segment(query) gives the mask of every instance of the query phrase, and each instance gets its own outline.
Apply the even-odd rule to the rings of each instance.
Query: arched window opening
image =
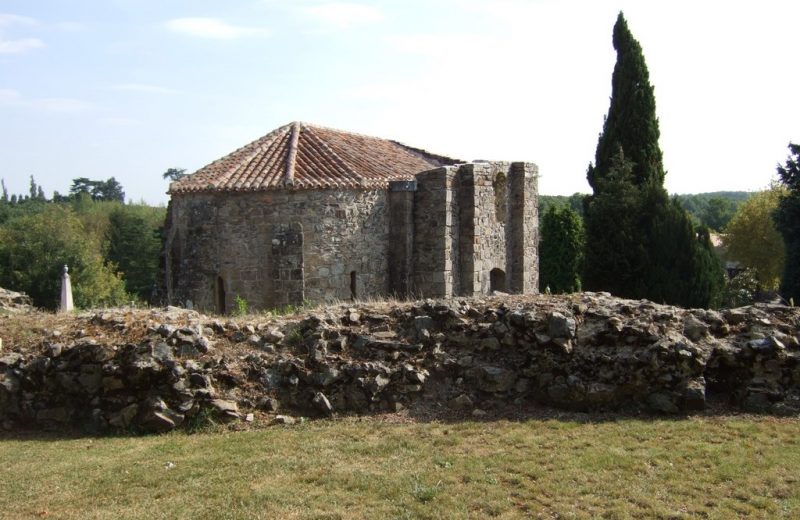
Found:
[[[222,277],[218,276],[216,280],[215,288],[216,306],[216,310],[217,314],[226,314],[226,297],[225,292],[224,281]]]
[[[357,298],[357,276],[356,271],[351,271],[350,276],[350,287],[351,299],[354,300]]]
[[[507,292],[506,279],[506,273],[502,269],[497,268],[490,270],[490,292],[498,291],[499,292]]]

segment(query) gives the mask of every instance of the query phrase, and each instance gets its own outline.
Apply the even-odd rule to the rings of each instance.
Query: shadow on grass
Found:
[[[218,434],[283,427],[296,428],[311,424],[330,424],[343,421],[373,421],[384,424],[430,424],[491,423],[502,421],[522,423],[526,422],[551,421],[582,424],[598,424],[628,421],[651,422],[678,422],[696,419],[771,418],[778,420],[799,420],[800,416],[790,416],[767,413],[746,412],[729,404],[728,400],[720,396],[709,398],[705,410],[667,414],[650,412],[635,404],[630,404],[611,411],[589,411],[567,410],[534,403],[528,403],[519,405],[505,404],[486,409],[474,408],[468,411],[451,410],[443,403],[421,400],[409,408],[396,413],[380,412],[364,414],[348,413],[326,417],[298,412],[292,416],[303,419],[293,426],[276,424],[273,415],[262,414],[253,425],[240,421],[227,424],[219,422],[201,422],[189,420],[178,428],[168,432],[150,432],[132,428],[121,430],[97,432],[78,426],[44,429],[35,425],[19,425],[12,430],[0,431],[0,441],[14,440],[21,441],[54,441],[58,440],[128,438],[169,435],[177,433],[190,435],[199,434]],[[285,416],[290,411],[281,411]]]

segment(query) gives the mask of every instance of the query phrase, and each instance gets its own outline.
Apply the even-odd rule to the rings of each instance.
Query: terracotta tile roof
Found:
[[[453,164],[461,161],[433,154],[389,140],[295,122],[281,127],[170,185],[169,194],[208,191],[254,191],[282,189],[343,188],[367,189],[385,188],[390,180],[411,180],[415,174],[445,165]]]

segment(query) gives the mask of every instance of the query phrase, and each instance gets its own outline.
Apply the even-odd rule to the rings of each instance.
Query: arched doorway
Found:
[[[490,292],[496,291],[503,292],[507,292],[506,277],[506,273],[502,269],[497,268],[490,270]]]
[[[216,309],[217,314],[226,314],[226,297],[225,292],[224,281],[222,277],[218,276],[216,279],[215,287],[215,291]]]

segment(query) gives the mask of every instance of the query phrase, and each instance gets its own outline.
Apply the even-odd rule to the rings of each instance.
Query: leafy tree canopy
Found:
[[[782,238],[775,227],[772,216],[786,190],[777,185],[770,189],[756,194],[742,204],[724,230],[724,243],[727,249],[727,257],[753,269],[757,280],[763,290],[777,290],[784,267],[785,249]]]
[[[544,291],[549,288],[553,293],[566,293],[581,291],[581,281],[580,276],[583,265],[583,258],[585,243],[585,235],[582,220],[578,213],[569,206],[565,205],[554,206],[550,205],[544,215],[540,225],[541,240],[539,249],[540,271],[540,290]]]
[[[180,168],[169,168],[162,174],[162,178],[166,180],[175,181],[187,175],[186,173],[186,169]]]
[[[0,286],[23,291],[30,295],[37,306],[53,309],[57,306],[60,293],[61,271],[63,265],[69,265],[75,303],[79,307],[121,304],[128,300],[122,279],[104,260],[99,241],[85,230],[82,224],[69,208],[60,205],[48,204],[38,213],[22,216],[12,220],[0,228]]]
[[[117,201],[125,203],[125,194],[122,186],[113,176],[104,181],[98,180],[93,180],[83,177],[74,179],[70,188],[70,194],[75,197],[82,193],[88,194],[93,200],[110,201]]]

